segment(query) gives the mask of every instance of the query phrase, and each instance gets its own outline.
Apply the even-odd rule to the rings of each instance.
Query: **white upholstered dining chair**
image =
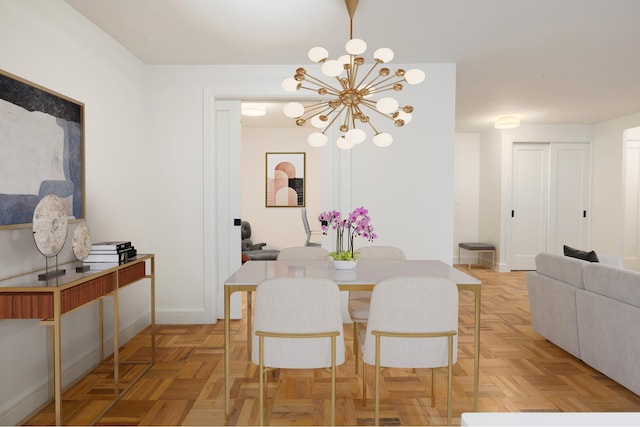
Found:
[[[349,291],[348,312],[353,324],[353,350],[355,362],[355,372],[358,373],[358,364],[359,346],[358,337],[360,325],[366,324],[368,317],[369,307],[371,295],[371,291]],[[356,250],[358,254],[358,259],[363,260],[405,260],[406,256],[402,250],[396,247],[390,246],[367,246]]]
[[[320,247],[314,246],[305,246],[301,247],[291,247],[282,249],[278,255],[278,260],[327,260],[329,256],[328,251]]]
[[[435,277],[396,277],[382,280],[375,285],[372,294],[366,331],[362,331],[360,337],[363,366],[363,402],[366,402],[366,381],[367,365],[375,365],[375,424],[379,426],[380,370],[385,367],[406,368],[432,368],[431,403],[435,406],[434,386],[435,378],[435,368],[448,366],[447,424],[451,424],[452,390],[452,366],[457,360],[458,302],[458,290],[456,284],[443,278]]]
[[[298,369],[331,368],[331,425],[335,425],[336,366],[344,363],[345,357],[340,292],[337,284],[331,280],[306,277],[285,277],[268,279],[258,284],[255,297],[253,347],[259,350],[252,352],[252,362],[259,366],[260,383],[259,388],[259,424],[264,425],[264,402],[266,375],[265,367]]]

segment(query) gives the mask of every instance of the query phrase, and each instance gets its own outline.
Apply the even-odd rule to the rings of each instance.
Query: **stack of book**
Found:
[[[132,259],[137,255],[137,251],[130,241],[106,241],[92,244],[89,254],[83,263],[90,265],[90,270],[102,270],[114,267],[125,263]]]

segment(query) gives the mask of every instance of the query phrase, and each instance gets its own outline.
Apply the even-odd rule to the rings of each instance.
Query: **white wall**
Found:
[[[105,36],[61,0],[3,0],[0,4],[0,68],[15,75],[72,98],[85,104],[86,217],[94,241],[106,239],[131,239],[142,252],[153,250],[147,239],[150,232],[146,220],[153,211],[148,201],[155,189],[152,176],[148,174],[145,165],[154,162],[152,148],[149,143],[145,110],[147,97],[145,68],[141,63],[112,40]],[[47,329],[36,320],[1,320],[0,325],[0,425],[16,424],[48,399],[48,350]],[[68,383],[98,362],[97,303],[73,312],[64,318],[62,324],[64,384]],[[44,259],[36,250],[30,228],[0,230],[0,278],[44,267]],[[148,323],[148,285],[135,285],[121,294],[121,326],[125,331],[123,338],[133,335]],[[76,224],[71,224],[67,241],[59,262],[72,260],[70,239]],[[107,298],[105,308],[110,313],[110,302]],[[107,339],[112,337],[112,331],[106,330]],[[104,324],[110,327],[109,315]]]
[[[503,162],[503,154],[501,132],[494,129],[481,133],[480,142],[480,173],[479,180],[480,184],[479,205],[479,230],[478,241],[494,245],[496,249],[495,262],[499,265],[505,261],[505,245],[501,244],[502,226],[505,194],[501,184],[504,179],[502,166]]]
[[[409,259],[437,259],[451,264],[453,239],[454,170],[455,64],[417,64],[426,72],[427,78],[421,85],[406,88],[407,93],[401,101],[401,106],[407,103],[414,106],[413,121],[405,127],[391,130],[395,140],[391,146],[381,149],[370,143],[359,144],[351,152],[351,209],[363,206],[368,209],[378,236],[376,244],[402,247]]]
[[[474,242],[479,241],[479,223],[480,217],[479,213],[480,175],[480,134],[455,134],[455,165],[454,170],[455,178],[454,230],[453,255],[455,263],[461,263],[458,259],[458,242]],[[461,253],[464,262],[468,262],[465,254]]]
[[[242,219],[250,222],[252,229],[252,239],[254,243],[267,242],[265,249],[279,249],[296,246],[303,246],[306,236],[301,217],[301,209],[288,207],[265,207],[265,153],[270,152],[306,152],[305,199],[308,219],[312,228],[319,228],[317,217],[322,209],[322,158],[320,149],[309,146],[305,141],[311,130],[303,128],[242,128]],[[314,237],[313,241],[320,241],[319,237]]]

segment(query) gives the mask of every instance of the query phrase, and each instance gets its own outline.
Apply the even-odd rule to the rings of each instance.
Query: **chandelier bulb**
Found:
[[[354,128],[346,132],[345,137],[347,141],[355,145],[359,144],[365,141],[366,137],[366,133],[362,130],[360,129]]]
[[[341,74],[344,68],[343,65],[336,60],[328,60],[323,63],[321,68],[323,74],[329,77],[336,77]]]
[[[309,144],[310,145],[314,147],[321,147],[327,144],[328,140],[328,137],[324,134],[319,132],[315,132],[311,134],[310,134],[307,140]]]
[[[351,64],[351,56],[346,54],[341,56],[337,59],[338,62],[344,66],[350,66]]]
[[[394,52],[391,49],[387,48],[379,48],[381,49],[377,49],[374,53],[374,59],[375,59],[383,63],[386,63],[391,62],[394,56]]]
[[[300,89],[301,84],[295,79],[295,78],[291,77],[286,79],[282,81],[281,87],[287,92],[295,92]]]
[[[340,136],[336,142],[336,144],[339,148],[343,150],[347,150],[351,149],[354,145],[353,143],[349,141],[343,136]]]
[[[406,72],[404,76],[405,80],[410,84],[417,84],[422,83],[425,79],[425,74],[422,70],[418,69],[411,69]]]
[[[313,116],[310,120],[311,125],[316,128],[322,128],[326,126],[327,125],[326,120],[324,121],[322,120],[320,115],[315,115],[317,116]]]
[[[361,39],[350,39],[345,45],[345,49],[349,54],[354,55],[358,55],[363,53],[366,51],[367,45],[365,41]]]
[[[321,62],[325,61],[328,57],[328,50],[323,47],[322,47],[316,46],[318,47],[314,47],[309,50],[308,55],[309,59],[314,62]]]
[[[283,112],[287,117],[292,118],[297,118],[301,117],[304,113],[304,106],[301,104],[297,102],[292,102],[285,104],[283,108]]]
[[[381,147],[387,147],[392,144],[393,140],[393,138],[389,133],[384,132],[380,133],[379,133],[373,137],[373,142],[376,146]]]
[[[398,109],[398,103],[395,99],[388,97],[379,99],[376,104],[376,109],[380,112],[384,114],[390,114],[394,112]]]
[[[403,124],[407,124],[411,122],[412,118],[412,115],[402,110],[397,113],[394,117],[395,120],[402,120]]]

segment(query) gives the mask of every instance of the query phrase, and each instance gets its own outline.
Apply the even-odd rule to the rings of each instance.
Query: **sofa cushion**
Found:
[[[600,264],[590,264],[584,268],[584,288],[595,293],[606,296],[640,308],[640,273],[633,271],[622,269]]]
[[[540,274],[565,282],[579,288],[584,288],[583,279],[583,268],[591,263],[575,258],[546,253],[540,253],[535,257],[536,267],[536,271]]]
[[[563,251],[565,256],[576,258],[591,262],[599,262],[598,256],[593,250],[588,252],[570,247],[571,246],[563,245]]]

